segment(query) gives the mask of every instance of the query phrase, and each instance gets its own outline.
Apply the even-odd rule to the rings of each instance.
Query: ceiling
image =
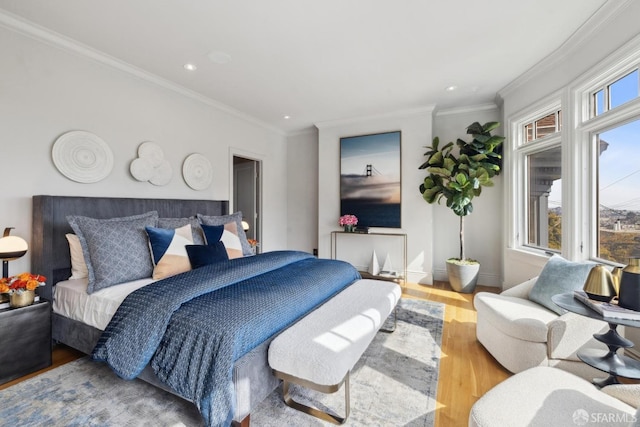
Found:
[[[271,127],[290,133],[310,128],[315,123],[384,114],[430,106],[446,109],[493,102],[497,92],[558,48],[602,6],[611,7],[613,0],[546,0],[524,1],[502,0],[336,0],[314,1],[290,0],[108,0],[0,0],[0,9],[53,31],[245,114]],[[198,69],[189,72],[182,66],[192,62]],[[455,85],[457,90],[444,90]]]

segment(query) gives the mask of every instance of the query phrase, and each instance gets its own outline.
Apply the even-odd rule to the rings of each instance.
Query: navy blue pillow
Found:
[[[192,269],[194,269],[215,263],[229,260],[228,259],[228,255],[224,245],[220,240],[206,245],[187,245],[185,246]]]
[[[221,240],[222,236],[224,232],[224,225],[219,225],[213,226],[202,224],[201,226],[203,230],[205,237],[205,242],[210,245]]]

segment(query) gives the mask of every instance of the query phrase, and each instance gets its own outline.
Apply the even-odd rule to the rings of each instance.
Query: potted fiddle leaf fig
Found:
[[[460,252],[458,258],[447,259],[447,270],[450,284],[455,291],[469,293],[474,291],[480,266],[477,261],[466,257],[464,242],[464,217],[473,212],[473,198],[481,195],[482,188],[493,186],[492,178],[500,173],[501,163],[501,145],[505,138],[490,133],[501,125],[497,122],[489,122],[482,125],[474,121],[465,132],[474,138],[469,142],[459,139],[454,143],[450,142],[440,148],[440,140],[436,136],[425,154],[426,160],[418,169],[426,169],[428,174],[419,188],[424,200],[431,204],[445,200],[447,205],[459,218],[459,236]],[[454,152],[456,145],[458,150]]]

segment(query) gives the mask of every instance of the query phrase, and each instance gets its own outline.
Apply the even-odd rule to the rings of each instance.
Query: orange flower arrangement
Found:
[[[0,293],[7,293],[12,294],[16,292],[21,293],[25,291],[34,291],[37,287],[45,285],[46,277],[25,272],[21,274],[7,278],[0,278]]]

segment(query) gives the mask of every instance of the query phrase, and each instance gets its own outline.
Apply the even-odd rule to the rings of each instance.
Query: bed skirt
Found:
[[[271,339],[264,342],[236,361],[233,368],[233,379],[236,402],[233,421],[240,422],[279,385],[280,381],[273,374],[268,364],[268,349]],[[61,343],[87,354],[91,353],[103,331],[75,320],[53,313],[52,318],[52,337],[54,341]],[[155,375],[151,367],[147,365],[138,378],[179,397],[184,398],[160,381]]]

